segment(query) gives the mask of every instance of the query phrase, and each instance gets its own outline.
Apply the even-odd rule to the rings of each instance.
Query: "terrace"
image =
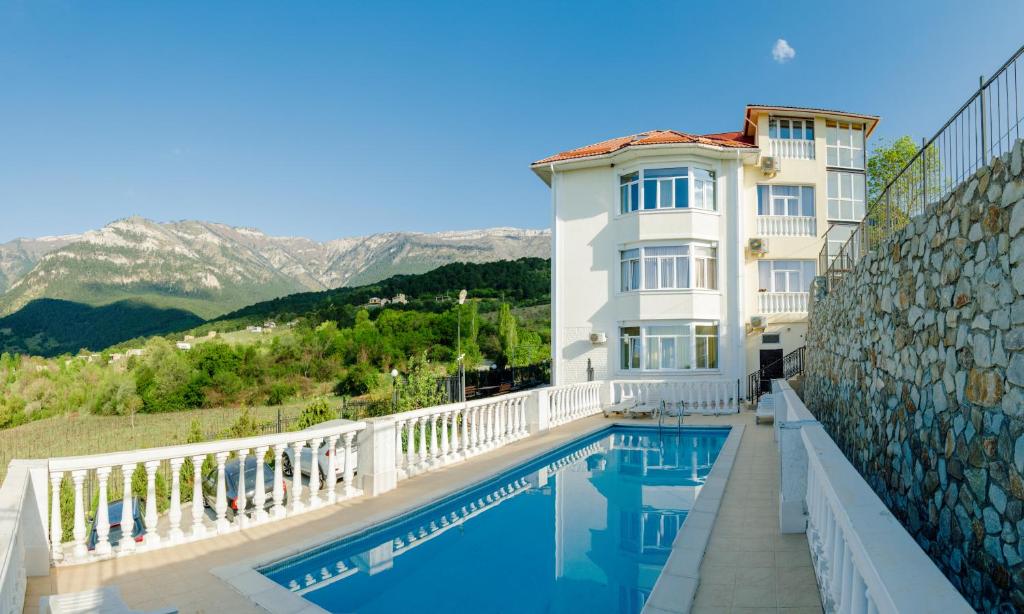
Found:
[[[254,570],[260,565],[371,527],[493,477],[528,460],[616,424],[657,426],[657,420],[605,417],[602,409],[642,401],[682,401],[687,409],[686,426],[732,427],[680,530],[655,534],[667,559],[652,589],[635,607],[646,612],[741,611],[747,607],[780,612],[970,611],[956,592],[878,500],[784,382],[775,381],[776,425],[755,425],[751,411],[741,409],[735,386],[720,381],[689,385],[652,381],[600,382],[545,388],[478,401],[426,408],[362,422],[330,423],[299,432],[105,455],[13,463],[0,493],[1,612],[36,611],[41,597],[115,585],[131,608],[143,610],[174,606],[180,611],[323,612],[301,595],[311,586],[334,581],[358,570],[340,562],[285,589]],[[212,512],[195,505],[183,514],[181,491],[197,485],[183,483],[181,471],[185,458],[200,463],[210,453],[221,467],[229,456],[274,457],[273,472],[278,473],[285,449],[325,446],[334,451],[322,490],[317,472],[305,480],[299,470],[290,479],[275,475],[274,484],[287,483],[288,500],[277,487],[265,493],[258,478],[255,511],[229,519],[224,488],[218,488]],[[99,501],[105,498],[103,482],[124,480],[137,470],[147,477],[146,535],[88,550],[82,484],[86,478],[100,480]],[[540,485],[517,478],[496,487],[458,518],[445,514],[402,543],[387,541],[360,569],[386,569],[402,553]],[[173,470],[170,507],[162,514],[153,506],[157,468],[165,461]],[[73,540],[61,544],[60,505],[74,505]],[[437,587],[434,603],[447,603],[466,589],[452,576],[450,585]],[[538,472],[544,475],[596,451],[592,444]],[[70,479],[76,488],[73,502],[43,494],[59,490],[61,479]],[[613,437],[604,446],[628,448],[631,442]]]

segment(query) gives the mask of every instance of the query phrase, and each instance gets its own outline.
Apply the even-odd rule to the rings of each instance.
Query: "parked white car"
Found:
[[[353,474],[356,470],[356,448],[353,444],[347,459],[345,458],[343,441],[340,437],[336,443],[336,450],[331,450],[328,446],[326,441],[322,442],[319,451],[319,477],[321,488],[325,484],[325,480],[330,464],[330,454],[338,454],[335,462],[336,474],[336,479],[340,480],[343,475],[346,462],[352,462]],[[293,476],[295,463],[293,447],[289,446],[285,450],[282,460],[282,471],[285,476]],[[307,445],[301,449],[301,471],[304,476],[310,475],[312,464],[312,449]],[[350,423],[352,420],[339,419],[318,424],[309,428],[316,429]]]

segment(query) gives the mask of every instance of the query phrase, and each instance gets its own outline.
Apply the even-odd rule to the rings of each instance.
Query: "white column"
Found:
[[[421,416],[417,421],[419,432],[419,464],[421,469],[426,470],[428,467],[428,449],[426,437],[427,429],[426,420],[426,416]]]
[[[435,414],[431,414],[427,419],[429,422],[430,437],[429,448],[429,463],[433,466],[437,466],[439,457],[438,450],[438,422],[439,416]]]
[[[300,512],[304,509],[302,498],[303,485],[302,484],[301,461],[301,452],[305,445],[305,441],[297,441],[292,443],[293,457],[293,483],[290,506],[292,514]]]
[[[181,487],[180,480],[180,471],[185,459],[183,458],[170,459],[170,465],[172,477],[171,494],[170,504],[168,518],[170,526],[169,535],[170,543],[175,544],[180,543],[184,541],[184,534],[180,527],[182,515],[180,500]]]
[[[96,470],[98,485],[98,505],[95,523],[97,537],[97,541],[95,547],[95,553],[100,556],[105,556],[111,553],[112,549],[108,539],[110,526],[108,513],[108,494],[107,489],[108,479],[111,472],[111,467],[101,467]]]
[[[392,416],[366,420],[367,426],[358,435],[357,465],[359,472],[358,478],[360,490],[370,496],[375,496],[395,488],[397,484],[396,460],[397,456],[396,450],[392,449],[396,441],[396,436],[393,429],[397,428],[396,421]]]
[[[147,486],[146,509],[145,517],[146,527],[144,542],[147,547],[157,546],[160,542],[157,524],[159,519],[157,511],[156,490],[156,473],[159,467],[160,461],[147,461],[144,465],[147,478]]]
[[[354,472],[352,453],[352,445],[356,432],[347,432],[343,435],[344,445],[344,462],[343,473],[344,485],[344,496],[349,497],[354,495],[356,491],[353,484]]]
[[[191,507],[192,515],[192,521],[191,534],[193,538],[200,538],[206,535],[204,496],[202,488],[202,472],[205,455],[193,455],[191,459],[193,471],[193,487]]]
[[[274,444],[274,469],[273,494],[274,504],[271,510],[271,516],[276,519],[284,518],[285,514],[285,500],[284,479],[282,469],[282,458],[287,444]]]
[[[395,466],[396,470],[401,470],[403,467],[404,457],[403,452],[402,431],[406,422],[399,420],[397,420],[395,424]]]
[[[245,477],[246,461],[249,454],[249,449],[238,450],[239,469],[238,482],[236,486],[235,513],[235,524],[242,528],[248,525],[248,517],[246,512],[247,504],[247,489]]]
[[[216,496],[215,504],[216,520],[216,528],[218,533],[228,532],[231,528],[226,516],[227,506],[225,476],[225,464],[230,452],[225,452],[216,453],[217,473]]]
[[[121,522],[122,537],[118,544],[118,551],[121,553],[126,553],[134,551],[136,546],[135,540],[133,535],[134,531],[134,518],[133,507],[134,497],[132,487],[132,478],[137,466],[136,464],[125,464],[121,466],[123,478],[122,513]]]
[[[332,504],[336,503],[337,499],[337,494],[336,489],[338,453],[337,444],[339,435],[335,434],[327,437],[328,470],[325,479],[325,488],[327,496],[327,503]],[[348,457],[344,456],[342,463],[348,464]]]
[[[464,407],[460,410],[461,418],[461,426],[460,424],[461,434],[460,440],[461,446],[461,456],[464,457],[468,456],[470,444],[469,431],[469,410]]]
[[[442,412],[439,419],[441,430],[440,455],[445,458],[449,457],[450,448],[449,445],[449,417],[452,412]]]
[[[459,433],[459,423],[458,418],[461,410],[454,410],[451,414],[451,427],[450,450],[450,456],[452,460],[458,459],[460,442]]]
[[[265,478],[265,459],[269,446],[260,446],[255,448],[256,467],[254,503],[255,510],[253,519],[258,522],[262,522],[268,520],[268,515],[265,509],[266,499]]]
[[[406,458],[405,469],[408,475],[412,475],[416,470],[416,458],[415,454],[416,432],[417,419],[412,419],[405,422],[406,428]]]
[[[318,437],[310,440],[311,458],[310,475],[309,479],[310,501],[310,506],[314,508],[319,507],[323,504],[319,491],[321,486],[320,481],[320,476],[319,453],[323,438]]]
[[[63,532],[61,520],[61,509],[60,504],[61,498],[61,494],[60,490],[63,473],[59,472],[50,473],[51,491],[52,491],[51,500],[50,535],[51,551],[51,556],[55,563],[63,560],[64,556],[62,542],[62,538]]]
[[[86,470],[76,470],[71,473],[74,487],[74,518],[73,533],[74,541],[73,554],[75,559],[80,560],[84,559],[87,555],[85,518],[83,498],[83,486],[86,475]]]

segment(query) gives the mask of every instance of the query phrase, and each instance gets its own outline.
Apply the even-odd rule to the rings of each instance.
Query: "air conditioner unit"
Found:
[[[750,325],[752,329],[761,329],[765,328],[766,322],[764,316],[752,316],[750,319]]]
[[[605,333],[601,332],[595,332],[590,334],[590,340],[593,345],[603,344],[607,342],[607,337]]]
[[[781,160],[776,156],[763,156],[760,160],[760,168],[764,176],[769,177],[773,177],[781,171]]]
[[[767,241],[762,238],[750,238],[748,244],[748,248],[751,254],[756,257],[761,257],[768,253]]]

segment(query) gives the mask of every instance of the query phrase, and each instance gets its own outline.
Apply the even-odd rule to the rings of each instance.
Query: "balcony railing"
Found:
[[[772,156],[790,159],[815,160],[815,143],[813,140],[769,138],[769,148]]]
[[[614,404],[634,400],[644,403],[656,403],[664,400],[673,403],[682,402],[685,414],[716,414],[737,413],[739,409],[739,383],[735,380],[712,380],[678,381],[662,380],[621,380],[612,382],[612,399]]]
[[[758,215],[757,220],[757,233],[761,236],[816,236],[816,219],[812,216],[792,216]]]
[[[758,309],[760,314],[768,314],[807,313],[809,300],[809,292],[763,292],[758,294]]]

